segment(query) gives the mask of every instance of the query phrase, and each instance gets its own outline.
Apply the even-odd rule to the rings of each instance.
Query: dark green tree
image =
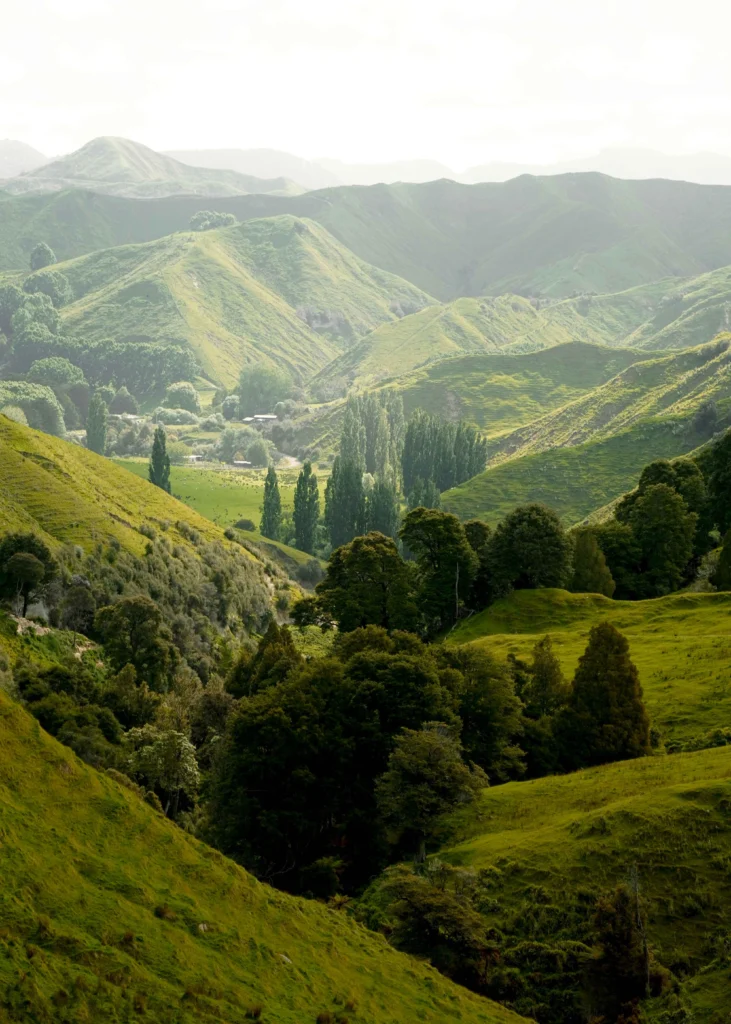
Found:
[[[331,545],[335,548],[347,543],[355,537],[364,533],[367,525],[366,516],[366,501],[363,485],[361,466],[354,461],[337,456],[334,461],[331,475],[326,487],[325,498],[325,521]]]
[[[572,533],[574,543],[573,560],[573,575],[568,588],[575,593],[597,593],[612,598],[616,586],[595,533],[591,528],[579,528]]]
[[[73,299],[73,294],[67,278],[63,274],[53,271],[44,270],[27,278],[23,285],[23,290],[28,294],[41,293],[47,295],[56,309],[60,309]]]
[[[45,577],[45,566],[35,555],[29,552],[19,551],[12,555],[4,564],[3,573],[6,580],[15,587],[17,596],[22,599],[22,616],[26,615],[29,603],[36,594]]]
[[[367,526],[370,531],[377,532],[396,539],[401,523],[401,515],[399,497],[395,484],[389,479],[378,477],[375,482],[373,487],[367,497]]]
[[[559,660],[554,653],[551,638],[548,635],[534,645],[532,663],[529,667],[526,681],[518,694],[525,705],[525,713],[528,717],[536,719],[552,715],[567,703],[571,691],[564,677]]]
[[[303,659],[294,645],[288,626],[279,626],[273,618],[259,643],[255,655],[246,650],[242,651],[232,668],[226,680],[226,691],[236,698],[253,696],[261,690],[283,681],[291,671],[302,664]]]
[[[366,428],[361,416],[361,408],[357,398],[350,398],[346,405],[340,439],[339,453],[342,463],[350,462],[360,467],[362,473],[366,469],[366,447],[367,441]]]
[[[57,262],[55,254],[51,248],[44,242],[39,242],[33,248],[30,255],[30,269],[35,272],[54,264]]]
[[[325,576],[316,588],[319,601],[328,618],[337,622],[342,633],[370,625],[380,626],[388,630],[415,630],[419,617],[416,601],[416,583],[412,569],[401,557],[392,538],[376,532],[356,538],[346,545],[339,547],[331,554]]]
[[[562,760],[568,768],[577,768],[644,756],[650,752],[650,728],[637,669],[630,659],[627,639],[612,624],[605,622],[593,627],[590,633],[588,646],[581,657],[574,678],[568,704],[558,715],[556,729]]]
[[[441,496],[438,488],[433,480],[429,479],[425,481],[418,477],[407,497],[407,504],[409,511],[419,507],[438,509],[441,508]]]
[[[260,533],[267,538],[278,540],[280,534],[282,517],[281,500],[278,483],[278,478],[274,467],[270,465],[265,479],[263,501],[261,512]]]
[[[166,434],[163,426],[159,425],[155,431],[152,450],[148,468],[148,474],[150,482],[167,492],[171,493],[170,474],[170,461],[166,449]]]
[[[710,470],[708,483],[709,501],[711,508],[711,516],[714,524],[723,536],[731,527],[731,429],[713,446],[710,462]]]
[[[313,473],[311,463],[307,461],[300,472],[295,489],[293,518],[295,534],[295,547],[310,554],[314,552],[317,527],[320,513],[320,503],[317,476]]]
[[[38,599],[45,596],[49,585],[58,575],[58,566],[50,550],[42,540],[32,533],[7,533],[0,541],[0,597],[11,599],[22,597],[24,615],[31,598]],[[22,555],[22,559],[14,557]]]
[[[106,653],[115,671],[120,672],[128,663],[134,667],[139,680],[147,682],[153,690],[165,691],[179,660],[179,654],[173,645],[171,631],[165,623],[159,606],[147,596],[123,597],[115,604],[103,607],[95,614],[94,627],[103,640]]]
[[[406,514],[399,536],[416,557],[421,579],[419,603],[426,620],[433,631],[455,622],[459,615],[460,604],[468,595],[479,564],[478,558],[468,542],[463,525],[453,514],[431,509],[417,508]]]
[[[490,603],[493,597],[492,572],[490,564],[490,543],[492,532],[488,524],[479,520],[471,520],[464,524],[465,533],[469,543],[478,558],[478,567],[469,597],[470,606],[475,609],[484,608]]]
[[[572,570],[572,544],[556,514],[541,504],[529,504],[517,508],[498,525],[490,543],[490,563],[494,576],[505,589],[565,588],[570,581]]]
[[[426,859],[426,843],[433,837],[435,825],[440,816],[453,809],[460,803],[474,800],[488,784],[488,778],[478,766],[468,767],[463,761],[461,744],[445,723],[428,722],[419,730],[406,729],[397,737],[385,772],[376,782],[376,801],[391,844],[416,853],[420,863]]]
[[[620,600],[635,599],[642,587],[641,576],[642,571],[640,547],[630,526],[614,519],[592,528],[616,587],[613,597]]]
[[[656,484],[648,487],[638,498],[630,514],[629,525],[640,550],[642,572],[638,579],[641,597],[659,596],[677,589],[682,583],[684,571],[693,553],[693,544],[698,515],[689,512],[683,499],[678,492],[665,484]]]
[[[179,381],[169,385],[166,390],[164,405],[168,407],[185,409],[198,415],[201,411],[200,399],[196,388],[192,383],[185,381]]]
[[[92,396],[87,417],[87,431],[86,435],[87,447],[91,450],[101,455],[106,452],[107,420],[108,416],[107,407],[101,395],[97,392]]]
[[[657,965],[653,963],[647,939],[644,910],[636,887],[621,885],[613,892],[598,898],[592,920],[592,937],[596,952],[589,967],[589,987],[593,1004],[603,1015],[603,1019],[630,1022],[637,1018],[633,1010],[638,1002],[651,994],[651,975],[657,971]]]

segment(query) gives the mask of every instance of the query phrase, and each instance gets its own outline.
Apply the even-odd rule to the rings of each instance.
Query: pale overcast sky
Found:
[[[590,154],[605,146],[643,146],[679,153],[709,150],[731,155],[731,5],[717,0],[610,0],[502,0],[172,0],[4,0],[0,46],[0,137],[21,139],[52,155],[74,149],[96,135],[123,135],[157,148],[273,147],[311,158],[330,156],[354,162],[433,157],[455,168],[495,160],[546,162]]]

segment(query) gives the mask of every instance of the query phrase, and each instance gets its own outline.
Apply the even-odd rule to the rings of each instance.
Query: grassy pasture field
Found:
[[[509,653],[527,659],[536,641],[549,634],[566,675],[570,680],[587,643],[590,628],[601,621],[610,621],[628,637],[632,659],[637,666],[651,720],[669,743],[688,742],[722,727],[731,727],[731,594],[676,594],[652,600],[634,602],[614,601],[598,595],[573,594],[559,590],[518,591],[465,621],[449,636],[448,643],[475,644],[504,659]]]

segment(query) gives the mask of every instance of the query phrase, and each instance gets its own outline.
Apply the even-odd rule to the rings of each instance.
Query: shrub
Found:
[[[26,426],[28,425],[28,420],[22,408],[16,405],[7,405],[0,408],[0,414],[4,415],[9,419]]]
[[[244,518],[239,520],[234,524],[237,529],[245,531],[256,531],[256,524],[251,520],[247,518]]]
[[[153,419],[157,422],[166,425],[198,425],[199,421],[198,416],[188,410],[181,408],[177,408],[157,407],[153,413]]]
[[[190,228],[195,231],[203,231],[217,228],[233,226],[237,223],[235,216],[231,213],[206,210],[202,210],[195,213],[190,220]]]
[[[186,381],[181,381],[169,385],[166,391],[164,405],[171,408],[184,409],[197,414],[201,411],[199,396],[193,384]]]
[[[223,430],[225,425],[225,421],[223,417],[220,413],[214,413],[201,420],[199,425],[202,430],[211,432]]]

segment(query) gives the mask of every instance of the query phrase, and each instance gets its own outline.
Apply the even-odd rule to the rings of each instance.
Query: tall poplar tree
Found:
[[[148,469],[148,474],[150,482],[167,492],[171,493],[170,476],[170,461],[166,449],[166,434],[163,426],[159,425],[156,429],[154,436],[151,456]]]
[[[281,499],[278,484],[278,478],[275,469],[270,464],[265,481],[260,528],[260,533],[270,539],[279,540],[282,514],[281,507]]]
[[[294,508],[293,517],[295,532],[295,546],[300,550],[312,554],[314,550],[316,530],[320,512],[320,504],[318,483],[309,461],[304,463],[303,468],[298,477],[294,497]]]
[[[100,394],[95,393],[90,402],[87,417],[87,448],[103,456],[106,448],[107,420],[108,412],[106,404]]]
[[[336,548],[347,543],[355,537],[364,533],[366,528],[366,501],[363,486],[361,464],[339,455],[334,461],[331,475],[326,488],[325,499],[325,520],[332,547]]]

